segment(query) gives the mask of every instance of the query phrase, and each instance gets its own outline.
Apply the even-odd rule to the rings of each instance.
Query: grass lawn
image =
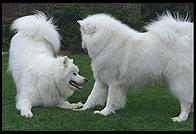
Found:
[[[193,131],[194,114],[190,113],[188,120],[180,123],[174,123],[171,121],[171,117],[178,116],[180,109],[178,101],[169,93],[168,86],[164,84],[160,85],[156,85],[150,86],[134,91],[129,91],[127,95],[127,104],[125,108],[120,110],[116,111],[116,113],[105,117],[100,115],[94,114],[93,111],[103,109],[103,106],[97,106],[91,109],[84,111],[79,111],[65,110],[58,108],[49,108],[37,107],[32,109],[34,116],[28,119],[21,116],[15,107],[15,102],[16,88],[12,78],[10,74],[6,72],[7,67],[8,63],[8,54],[2,56],[2,131],[14,130],[18,130],[27,131],[25,130],[39,131],[43,130],[48,131],[70,131],[101,130],[140,131]],[[70,55],[69,57],[74,59],[74,63],[77,64],[80,69],[80,74],[88,78],[90,80],[85,85],[83,90],[75,92],[69,99],[70,102],[76,102],[80,101],[84,103],[86,100],[93,86],[94,80],[90,66],[90,58],[86,55]]]

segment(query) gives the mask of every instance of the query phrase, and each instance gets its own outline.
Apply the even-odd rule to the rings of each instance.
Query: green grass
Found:
[[[43,130],[50,131],[48,130],[57,131],[70,131],[96,130],[135,131],[193,131],[193,113],[191,113],[189,117],[186,121],[179,123],[173,123],[170,118],[179,115],[180,110],[178,101],[169,93],[168,86],[164,84],[160,85],[155,85],[143,88],[138,90],[132,91],[130,90],[127,95],[127,104],[125,108],[120,110],[116,111],[116,113],[105,117],[100,115],[94,114],[93,111],[99,109],[105,108],[102,106],[97,106],[91,109],[84,111],[79,111],[65,110],[57,108],[49,108],[37,107],[32,109],[33,114],[34,114],[33,118],[28,119],[21,116],[15,107],[15,102],[16,88],[12,78],[10,74],[6,72],[8,63],[8,55],[3,55],[2,58],[2,130],[5,131],[12,130],[10,131],[20,130],[24,131],[29,130],[39,131]],[[94,80],[90,66],[90,58],[86,55],[71,55],[69,57],[74,59],[74,63],[77,64],[80,69],[80,74],[88,78],[90,80],[85,85],[83,90],[75,92],[69,99],[70,102],[76,102],[80,101],[84,103],[86,100],[93,86]]]

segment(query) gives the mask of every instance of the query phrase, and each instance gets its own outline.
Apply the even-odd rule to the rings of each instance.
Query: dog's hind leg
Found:
[[[93,107],[97,105],[104,105],[104,103],[105,103],[108,92],[108,87],[103,83],[97,80],[96,81],[92,90],[86,102],[83,106],[84,107],[78,110],[85,110]]]
[[[109,86],[109,89],[108,94],[106,107],[102,110],[101,111],[97,111],[93,112],[96,113],[101,114],[105,116],[111,114],[111,113],[115,113],[115,110],[117,110],[124,107],[126,103],[126,91],[127,91],[125,87],[117,82],[114,82],[113,84]]]
[[[189,82],[191,81],[190,78],[192,77],[187,77],[182,75],[178,77],[173,80],[171,80],[169,84],[170,84],[170,87],[172,91],[179,100],[181,109],[181,112],[178,117],[175,117],[171,119],[175,122],[179,122],[184,121],[188,118],[189,114],[189,113],[191,110],[191,106],[193,103],[193,93],[192,84]]]
[[[33,97],[35,89],[35,88],[32,83],[32,82],[28,80],[30,79],[24,78],[23,77],[21,81],[18,81],[17,91],[16,100],[16,107],[19,111],[20,109],[20,114],[25,117],[30,118],[34,115],[33,114],[31,111],[32,107],[33,103],[32,105],[33,102],[32,102],[34,98]],[[21,82],[20,84],[18,83]]]
[[[181,108],[181,112],[179,116],[177,117],[172,118],[173,122],[181,122],[187,120],[187,119],[189,115],[191,104],[192,103],[182,103],[180,104]]]

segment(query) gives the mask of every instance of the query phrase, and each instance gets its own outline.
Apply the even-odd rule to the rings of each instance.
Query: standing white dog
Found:
[[[141,33],[136,31],[107,14],[98,14],[90,16],[82,20],[76,21],[79,23],[82,37],[82,48],[87,49],[89,56],[93,59],[91,64],[95,80],[95,83],[91,93],[86,102],[81,110],[85,110],[93,107],[96,105],[103,105],[107,98],[106,107],[100,111],[95,111],[95,113],[99,113],[103,115],[108,115],[115,112],[118,109],[123,108],[126,102],[126,88],[132,89],[149,83],[153,81],[157,81],[165,80],[169,85],[170,89],[175,96],[180,100],[181,112],[179,116],[171,119],[174,121],[180,122],[187,119],[192,106],[193,111],[193,24],[187,19],[183,19],[178,16],[172,17],[171,13],[167,12],[164,16],[159,16],[158,20],[145,27],[148,32]]]
[[[17,32],[14,36],[11,41],[9,54],[9,66],[8,70],[12,73],[17,90],[16,101],[16,107],[20,112],[21,115],[27,117],[32,117],[33,115],[30,109],[35,106],[55,106],[66,109],[72,109],[82,107],[83,104],[80,102],[76,104],[75,103],[71,104],[64,100],[73,94],[74,90],[83,88],[78,84],[84,83],[88,80],[78,74],[79,70],[77,66],[73,64],[73,60],[68,58],[67,56],[63,57],[60,56],[56,57],[56,55],[60,48],[60,37],[53,24],[52,19],[48,19],[44,13],[38,12],[37,14],[28,16],[22,17],[14,21],[11,28]]]

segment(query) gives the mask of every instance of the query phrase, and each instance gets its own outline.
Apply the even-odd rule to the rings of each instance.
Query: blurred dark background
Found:
[[[143,26],[147,24],[151,21],[156,18],[157,14],[161,14],[167,10],[171,11],[172,13],[177,12],[181,15],[185,17],[188,13],[190,17],[191,21],[193,21],[194,11],[194,5],[191,3],[2,3],[2,51],[8,51],[9,47],[10,40],[14,33],[10,32],[10,26],[13,20],[17,18],[25,15],[29,15],[33,13],[33,11],[38,10],[42,11],[49,15],[54,17],[55,23],[59,29],[59,33],[61,34],[62,38],[61,42],[62,44],[61,50],[65,50],[71,53],[83,53],[83,50],[81,48],[81,39],[80,35],[79,26],[76,22],[77,20],[82,19],[91,14],[100,13],[107,13],[113,16],[134,29],[139,31],[144,32]]]

